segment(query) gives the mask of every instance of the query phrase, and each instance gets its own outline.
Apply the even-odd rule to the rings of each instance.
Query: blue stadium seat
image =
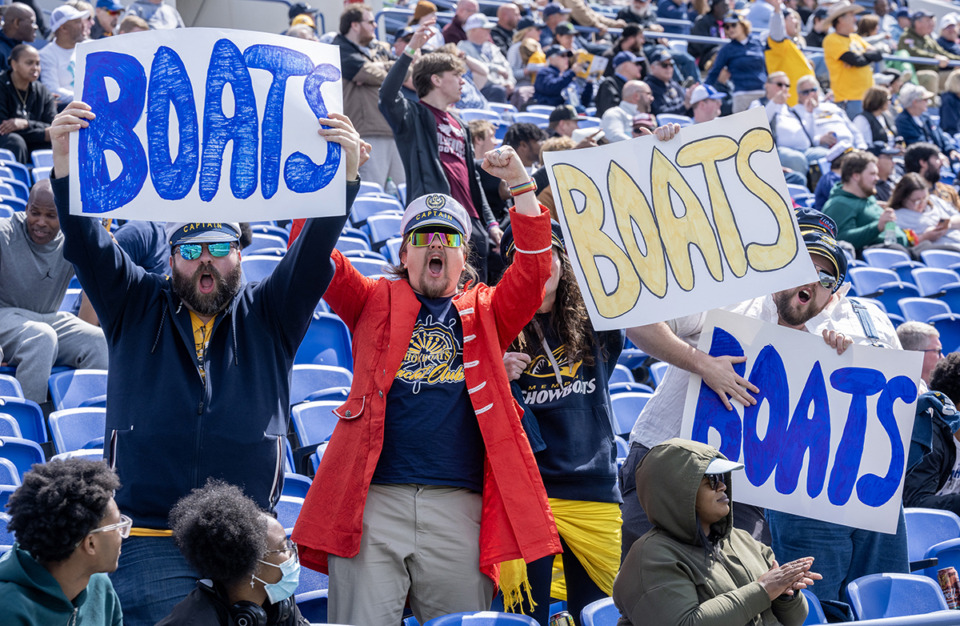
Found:
[[[283,490],[281,495],[301,498],[305,498],[313,481],[309,477],[293,472],[286,472],[284,478]]]
[[[5,485],[10,485],[19,486],[21,483],[21,478],[20,471],[14,463],[8,459],[4,458],[0,458],[0,484]]]
[[[877,268],[890,269],[894,265],[904,262],[908,262],[912,260],[909,254],[905,251],[892,249],[878,248],[867,248],[862,251],[863,258],[869,266]]]
[[[6,397],[23,399],[24,397],[20,383],[14,376],[4,374],[0,374],[0,397]]]
[[[548,116],[554,111],[555,107],[551,105],[535,104],[530,104],[525,108],[525,112],[530,113],[534,113]]]
[[[670,123],[676,123],[683,127],[689,126],[693,124],[693,119],[685,115],[675,114],[661,114],[657,116],[657,121],[658,125],[664,125]]]
[[[370,181],[361,181],[360,185],[359,194],[372,193],[383,193],[384,191],[383,187],[378,183]]]
[[[81,449],[104,448],[106,410],[102,408],[75,408],[52,412],[49,416],[49,422],[57,454]]]
[[[253,255],[241,257],[241,266],[243,274],[248,282],[259,282],[269,276],[282,259],[282,257],[263,255]]]
[[[26,208],[26,201],[22,200],[19,198],[5,195],[0,192],[0,205],[2,205],[11,208],[15,211],[24,211]]]
[[[365,276],[370,277],[379,277],[388,271],[388,264],[385,260],[381,260],[361,258],[350,258],[351,263],[355,269]]]
[[[621,382],[617,383],[611,383],[609,386],[609,392],[611,395],[615,393],[637,392],[648,393],[653,393],[654,389],[646,384],[635,382]]]
[[[911,273],[913,280],[920,292],[921,296],[928,297],[937,297],[944,294],[947,290],[954,289],[960,290],[960,276],[956,271],[948,269],[923,267],[925,268],[912,269]]]
[[[304,503],[304,499],[281,495],[281,497],[275,508],[278,520],[284,528],[288,536],[290,535]]]
[[[949,567],[957,568],[960,572],[960,538],[940,542],[929,547],[924,556],[925,559],[936,559],[936,564],[923,570],[924,575],[939,583],[938,574],[938,570]]]
[[[297,606],[302,616],[309,622],[315,624],[323,624],[327,623],[327,601],[328,589],[318,589],[301,594],[298,586],[298,591],[295,595]],[[301,567],[301,578],[303,578],[305,568]]]
[[[922,261],[929,267],[935,268],[950,269],[959,264],[960,264],[960,252],[956,252],[947,250],[927,250],[920,253]]]
[[[383,254],[369,250],[352,250],[343,254],[353,262],[356,259],[375,260],[385,264],[388,260]]]
[[[253,233],[252,238],[252,242],[242,250],[244,255],[250,255],[259,254],[261,250],[276,248],[286,249],[288,242],[287,238],[272,234]]]
[[[82,449],[55,455],[51,459],[51,461],[55,461],[70,458],[82,458],[94,461],[104,460],[104,449]]]
[[[641,367],[649,356],[641,350],[633,346],[633,345],[628,339],[618,358],[618,364],[624,366],[631,371]]]
[[[400,265],[400,260],[399,251],[402,246],[403,238],[398,236],[399,237],[392,237],[385,242],[381,248],[381,250],[392,264],[396,265]]]
[[[390,197],[368,197],[360,196],[355,199],[350,211],[350,220],[354,227],[362,227],[371,216],[383,214],[400,214],[402,217],[403,207],[397,199]]]
[[[341,237],[351,237],[358,238],[362,239],[367,242],[368,246],[370,245],[371,241],[368,233],[361,229],[350,227],[345,225],[341,233]]]
[[[298,601],[300,595],[322,590],[325,591],[329,588],[329,581],[328,576],[304,566],[301,567],[299,584],[295,592]]]
[[[863,576],[849,583],[846,590],[850,606],[858,620],[878,619],[882,618],[910,616],[949,609],[939,585],[926,577],[909,574],[882,573]]]
[[[350,387],[332,387],[315,391],[311,393],[305,398],[304,402],[327,401],[336,401],[340,404],[343,404],[349,396]]]
[[[601,122],[600,118],[591,116],[587,116],[585,117],[580,117],[578,124],[578,128],[597,128],[600,126]]]
[[[0,510],[5,510],[9,498],[16,490],[19,486],[0,484]],[[0,556],[5,552],[4,546],[0,546]]]
[[[422,626],[458,626],[462,625],[473,626],[539,626],[533,618],[522,614],[504,613],[489,611],[481,612],[474,612],[456,613],[435,618],[427,622]]]
[[[402,183],[397,185],[397,189],[401,203],[406,207],[406,191],[407,187],[406,183]]]
[[[514,123],[528,123],[537,125],[549,123],[549,113],[540,113],[527,110],[529,111],[521,112],[514,115]]]
[[[581,626],[616,626],[620,617],[620,612],[615,606],[612,598],[606,598],[592,602],[584,607],[581,612],[580,621]]]
[[[34,463],[45,463],[44,453],[38,443],[22,438],[4,437],[0,437],[0,458],[5,458],[12,462],[17,468],[22,479],[23,474],[29,470]]]
[[[324,443],[319,445],[314,453],[310,457],[310,461],[312,469],[315,475],[318,469],[327,445],[328,444]]]
[[[29,400],[12,397],[0,397],[0,412],[11,416],[17,420],[23,438],[40,443],[47,442],[47,434],[42,410],[37,403]]]
[[[500,122],[500,115],[497,111],[481,109],[460,109],[456,112],[464,121],[483,120],[487,120],[496,122]]]
[[[514,106],[510,104],[490,102],[488,104],[489,109],[498,113],[502,119],[506,119],[507,116],[512,116],[518,112],[518,109]]]
[[[653,380],[655,386],[659,385],[662,380],[667,368],[669,367],[669,364],[665,362],[658,362],[653,364],[649,368],[650,376]]]
[[[22,438],[22,434],[17,421],[14,417],[0,412],[0,437],[9,437]]]
[[[32,181],[30,178],[29,171],[26,167],[18,162],[13,162],[3,161],[0,165],[0,176],[9,180],[14,180],[20,182],[28,191]],[[21,196],[21,199],[25,200],[27,199]]]
[[[352,383],[352,373],[346,368],[322,365],[293,365],[291,379],[290,404],[294,405],[304,401],[311,393],[334,387],[349,387]]]
[[[947,304],[939,300],[930,298],[914,297],[901,298],[898,303],[901,311],[904,317],[907,321],[913,321],[926,322],[932,317],[939,315],[951,313],[950,308]]]
[[[105,395],[107,383],[107,370],[90,369],[72,370],[52,374],[48,380],[48,385],[51,399],[57,410],[87,406],[86,402]]]
[[[828,622],[820,602],[816,595],[810,589],[802,589],[801,592],[804,596],[807,602],[808,612],[807,617],[804,622],[804,626],[813,625],[827,624]]]
[[[11,519],[9,515],[5,513],[0,513],[0,546],[5,546],[9,549],[15,541],[14,533],[8,529],[7,524]],[[0,552],[4,552],[1,549]]]
[[[615,368],[609,380],[609,384],[620,383],[631,383],[635,382],[634,376],[630,369],[623,365],[618,363]]]
[[[259,222],[255,223],[250,223],[250,227],[253,234],[265,234],[274,235],[280,237],[286,242],[289,236],[289,230],[279,226],[272,222]]]
[[[900,281],[899,275],[894,271],[886,269],[870,267],[859,267],[849,270],[849,276],[855,287],[858,295],[870,297],[879,292],[883,286],[890,284],[898,284]]]
[[[314,401],[316,402],[303,403],[293,406],[291,412],[293,427],[302,446],[308,446],[328,441],[340,419],[332,412],[343,403],[336,401]]]
[[[53,153],[52,149],[38,149],[31,152],[31,160],[34,167],[53,167]]]
[[[1,204],[0,205],[0,219],[12,217],[16,212],[14,208]]]
[[[960,538],[960,517],[949,511],[937,509],[917,508],[904,508],[908,548],[908,558],[910,562],[919,561],[923,559],[930,548],[936,544],[949,540]]]
[[[942,316],[935,317],[930,323],[937,329],[940,334],[940,339],[943,349],[944,354],[960,351],[960,318],[955,313],[950,320]]]
[[[617,459],[625,459],[629,452],[630,446],[628,440],[618,435],[614,435],[614,443],[616,444],[617,452]]]
[[[368,217],[365,227],[370,238],[372,249],[378,250],[382,244],[389,239],[400,235],[400,225],[402,216],[394,213],[388,213],[375,215]]]
[[[347,236],[341,236],[338,240],[335,248],[344,254],[354,251],[369,251],[370,249],[369,240],[362,238]]]
[[[317,365],[339,366],[352,371],[353,363],[350,334],[346,325],[339,317],[330,313],[314,313],[313,317],[296,354],[294,363],[298,365],[312,364]]]
[[[65,292],[63,300],[62,300],[58,310],[64,312],[72,312],[79,309],[82,290],[80,289],[72,289],[68,288]]]
[[[52,170],[52,167],[35,167],[31,172],[34,184],[35,184],[41,180],[48,179]]]
[[[641,411],[653,394],[641,392],[630,392],[628,393],[619,393],[615,395],[611,394],[611,401],[618,430],[617,434],[621,436],[628,436],[632,429]]]

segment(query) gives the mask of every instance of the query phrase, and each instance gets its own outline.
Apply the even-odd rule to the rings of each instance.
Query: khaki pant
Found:
[[[482,495],[467,489],[425,485],[375,485],[370,485],[363,516],[363,532],[359,554],[351,559],[329,555],[328,617],[331,623],[371,626],[395,626],[400,623],[405,603],[409,595],[410,606],[420,624],[449,613],[489,610],[493,594],[493,582],[479,571],[479,537]]]

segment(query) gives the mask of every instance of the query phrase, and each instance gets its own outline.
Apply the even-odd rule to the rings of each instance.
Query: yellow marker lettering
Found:
[[[641,281],[653,294],[660,298],[665,296],[667,288],[667,271],[663,247],[652,211],[646,198],[637,184],[617,162],[611,162],[608,178],[608,185],[612,206],[617,207],[619,212],[615,214],[618,229],[627,253],[638,270]],[[646,255],[641,252],[636,237],[636,232],[632,226],[635,222],[645,243]]]
[[[687,144],[676,155],[677,164],[682,167],[703,166],[715,226],[725,258],[734,275],[739,278],[747,272],[747,265],[742,238],[723,187],[717,163],[737,155],[738,145],[732,138],[719,136],[706,138]]]
[[[736,160],[736,169],[744,185],[762,201],[773,213],[778,225],[778,235],[776,240],[770,244],[752,243],[746,246],[746,254],[750,267],[758,271],[769,271],[778,269],[787,265],[795,258],[799,246],[791,217],[792,211],[781,196],[769,185],[758,177],[750,166],[749,159],[756,152],[770,152],[775,148],[771,133],[764,129],[751,129],[740,139],[740,148]]]
[[[724,279],[720,252],[712,226],[700,201],[681,173],[659,149],[654,148],[651,171],[654,210],[660,230],[660,236],[677,282],[683,290],[690,291],[694,286],[694,276],[689,247],[691,243],[702,252],[710,275],[719,283]],[[672,209],[671,188],[677,193],[685,210],[683,216],[677,217]]]
[[[628,312],[633,308],[639,298],[641,286],[640,279],[630,257],[608,236],[602,230],[604,211],[603,198],[595,183],[582,171],[568,164],[553,165],[553,171],[558,187],[554,195],[559,201],[573,241],[571,246],[577,257],[600,315],[608,319],[615,318]],[[605,291],[595,259],[603,257],[610,260],[616,267],[616,287],[610,292]],[[573,192],[583,193],[585,200],[583,211],[578,213],[574,201]]]

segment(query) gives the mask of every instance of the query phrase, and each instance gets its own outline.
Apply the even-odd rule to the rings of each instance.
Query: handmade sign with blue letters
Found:
[[[762,108],[682,129],[669,143],[648,136],[589,149],[545,153],[544,157],[569,256],[594,327],[598,330],[618,329],[666,320],[741,301],[816,280],[813,266],[803,247],[772,136]]]
[[[248,221],[343,214],[346,188],[340,146],[319,138],[317,119],[342,110],[338,48],[281,35],[199,28],[142,32],[83,43],[77,47],[77,98],[90,105],[97,118],[71,138],[71,210],[87,216],[171,221]]]
[[[710,443],[731,459],[742,461],[746,468],[734,476],[732,493],[736,501],[867,530],[889,533],[896,531],[906,461],[912,430],[922,353],[855,345],[839,355],[817,334],[797,331],[723,311],[709,311],[698,347],[713,356],[726,355],[748,356],[747,362],[734,367],[759,388],[756,405],[745,408],[737,403],[727,412],[717,395],[695,375],[690,377],[680,437]]]

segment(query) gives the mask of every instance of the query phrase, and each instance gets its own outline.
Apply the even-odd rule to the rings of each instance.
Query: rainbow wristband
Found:
[[[535,192],[537,188],[536,182],[532,179],[530,179],[526,182],[521,184],[514,187],[510,187],[509,190],[512,197],[516,197],[522,194],[529,192]]]

